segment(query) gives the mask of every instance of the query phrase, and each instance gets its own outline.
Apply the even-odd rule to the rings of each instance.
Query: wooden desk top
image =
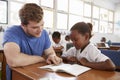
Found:
[[[111,49],[108,47],[98,47],[98,49]]]
[[[105,71],[95,70],[93,69],[86,72],[82,74],[77,77],[75,77],[66,73],[56,73],[45,70],[38,68],[39,67],[43,65],[45,65],[45,63],[38,63],[36,64],[23,67],[16,68],[12,68],[12,80],[18,79],[18,76],[16,76],[16,74],[20,74],[22,76],[20,77],[24,77],[23,76],[28,78],[26,79],[21,78],[23,79],[22,80],[116,80],[120,80],[120,72],[110,71]],[[21,79],[19,79],[20,80],[21,80]]]
[[[110,45],[110,50],[120,50],[120,46],[116,45]]]
[[[109,45],[112,47],[120,47],[120,45]]]

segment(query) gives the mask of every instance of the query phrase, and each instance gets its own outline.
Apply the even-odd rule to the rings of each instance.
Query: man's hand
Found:
[[[55,55],[49,55],[46,61],[48,64],[52,64],[52,63],[56,65],[60,64],[62,61],[62,59]]]

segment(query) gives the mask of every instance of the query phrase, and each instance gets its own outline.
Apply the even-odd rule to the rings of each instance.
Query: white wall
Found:
[[[101,37],[106,37],[107,40],[111,40],[113,42],[120,42],[120,34],[119,36],[120,32],[120,24],[118,27],[118,24],[116,24],[119,20],[120,22],[120,4],[116,4],[118,5],[112,3],[112,2],[109,1],[111,0],[94,0],[94,4],[100,6],[101,7],[105,7],[103,8],[109,9],[115,11],[115,16],[114,20],[115,18],[114,32],[113,34],[97,33],[96,32],[92,38],[91,37],[91,42],[96,43],[96,42],[100,42]]]
[[[93,43],[101,42],[100,41],[101,37],[106,37],[107,41],[110,40],[113,42],[120,42],[120,34],[119,36],[120,32],[120,26],[119,26],[115,24],[114,27],[114,34],[98,33],[94,33],[94,34],[90,41]],[[116,11],[115,14],[116,18],[115,16],[115,22],[119,20],[120,20],[120,4],[115,5],[111,2],[109,1],[111,0],[93,0],[94,2],[93,1],[94,4],[103,8],[105,8],[111,10]],[[62,39],[63,41],[65,36],[63,35],[62,35]],[[52,42],[51,36],[50,34],[50,38]]]
[[[0,32],[0,49],[2,49],[2,45],[3,37],[3,32]]]
[[[103,8],[109,9],[114,11],[115,9],[115,5],[113,3],[108,0],[94,0],[93,4],[94,2],[94,4],[99,6]]]
[[[119,36],[120,32],[120,4],[117,4],[115,10],[115,15],[114,22],[115,20],[114,30],[114,34],[118,35],[119,37],[120,35]]]

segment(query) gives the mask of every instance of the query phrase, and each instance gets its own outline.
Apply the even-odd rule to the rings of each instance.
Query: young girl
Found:
[[[106,56],[101,53],[100,50],[99,50],[92,44],[91,44],[89,40],[90,40],[91,36],[91,31],[89,25],[83,22],[79,22],[74,25],[73,26],[70,31],[71,31],[70,36],[71,39],[73,43],[74,47],[70,48],[67,52],[62,55],[62,56],[64,62],[77,63],[85,66],[90,67],[94,69],[105,70],[115,70],[115,66],[111,60]]]

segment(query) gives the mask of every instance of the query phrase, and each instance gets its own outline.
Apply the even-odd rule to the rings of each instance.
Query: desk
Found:
[[[66,73],[56,73],[45,70],[38,68],[39,67],[45,65],[45,61],[44,63],[39,63],[23,67],[13,68],[12,69],[12,80],[47,80],[49,79],[42,79],[45,78],[50,78],[49,80],[120,80],[120,72],[118,72],[112,71],[114,72],[106,71],[95,70],[93,69],[88,71],[82,74],[77,77],[75,77]],[[57,79],[51,79],[50,77],[55,78],[57,77]],[[74,79],[69,79],[72,78]]]
[[[110,50],[120,50],[120,46],[114,45],[110,45]]]
[[[109,49],[110,48],[108,44],[104,43],[97,43],[96,45],[98,49]]]
[[[102,49],[115,50],[120,50],[120,46],[114,45],[110,45],[110,47],[98,47],[98,49]]]
[[[108,47],[98,47],[98,49],[111,49]]]

